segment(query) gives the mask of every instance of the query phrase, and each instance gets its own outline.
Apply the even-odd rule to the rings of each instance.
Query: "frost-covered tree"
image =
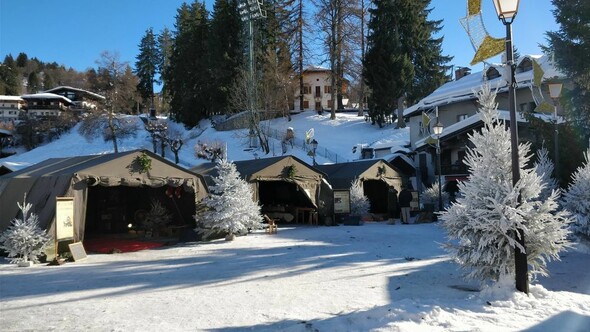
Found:
[[[585,160],[584,164],[578,168],[572,176],[572,182],[568,188],[564,195],[564,207],[573,214],[574,224],[573,223],[574,232],[590,237],[590,148],[584,153]]]
[[[211,187],[211,194],[203,200],[203,204],[208,208],[205,211],[194,216],[198,226],[197,231],[205,235],[206,237],[216,233],[226,233],[230,235],[244,234],[251,230],[262,229],[262,217],[260,211],[260,206],[252,199],[253,195],[250,185],[245,181],[241,179],[234,163],[230,162],[225,159],[221,159],[217,164],[218,176],[213,179],[215,184]]]
[[[159,200],[152,199],[151,204],[151,209],[147,214],[141,225],[145,230],[150,231],[157,231],[168,224],[171,220],[172,216]]]
[[[32,207],[32,203],[26,203],[26,195],[22,204],[18,203],[17,204],[23,216],[23,219],[14,218],[10,227],[0,235],[0,249],[7,251],[11,263],[27,262],[30,261],[37,263],[38,257],[43,254],[45,249],[50,242],[51,238],[46,231],[40,228],[37,215],[30,212]]]
[[[521,178],[514,186],[512,182],[510,134],[503,122],[498,119],[494,94],[488,86],[484,86],[478,96],[481,107],[479,113],[484,124],[480,132],[475,132],[468,137],[474,147],[468,150],[465,163],[468,167],[471,175],[468,181],[460,183],[459,187],[463,195],[446,211],[441,214],[442,225],[448,233],[449,242],[443,245],[453,257],[466,271],[466,278],[482,281],[497,281],[502,277],[515,276],[515,249],[524,250],[517,240],[517,229],[523,229],[525,237],[527,257],[531,275],[547,275],[546,262],[559,258],[558,253],[570,245],[567,239],[569,218],[566,212],[557,210],[558,191],[554,191],[546,200],[539,199],[543,187],[541,179],[535,172],[534,168],[524,169],[530,159],[529,144],[519,144],[519,161]]]
[[[421,193],[420,198],[422,204],[431,204],[437,206],[438,210],[439,194],[439,182],[437,181],[430,186]],[[441,195],[443,203],[443,207],[447,205],[449,201],[449,193],[445,191],[441,191]]]
[[[367,196],[364,195],[363,187],[362,182],[359,178],[352,181],[350,191],[351,215],[358,216],[362,216],[368,213],[370,209],[370,203]]]
[[[541,199],[547,199],[551,194],[553,190],[559,190],[558,181],[554,178],[552,176],[554,169],[554,164],[548,156],[548,150],[544,147],[537,151],[537,160],[535,163],[535,170],[538,176],[541,177],[541,180],[544,185],[540,195]]]

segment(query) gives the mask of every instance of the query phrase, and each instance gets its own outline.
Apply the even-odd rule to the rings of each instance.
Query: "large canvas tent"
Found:
[[[284,222],[295,222],[307,219],[308,215],[298,220],[298,211],[318,212],[318,223],[331,224],[333,220],[333,196],[331,188],[326,180],[326,175],[295,157],[291,155],[240,161],[235,161],[236,168],[242,178],[251,184],[254,198],[262,207],[262,212],[272,217],[276,217]],[[212,179],[217,176],[216,163],[205,163],[190,169],[195,172],[203,175],[209,185],[213,184]]]
[[[0,177],[0,231],[5,231],[19,212],[17,202],[22,202],[26,193],[26,201],[33,204],[32,212],[39,216],[40,225],[53,234],[55,227],[56,197],[72,197],[74,202],[74,241],[84,240],[86,227],[90,221],[95,223],[94,230],[117,232],[116,224],[126,232],[128,223],[133,223],[133,209],[149,210],[151,197],[165,197],[171,199],[170,205],[177,206],[171,209],[177,218],[185,219],[194,213],[197,202],[208,194],[203,177],[180,167],[169,161],[147,150],[135,150],[122,153],[49,159],[29,167],[5,175]],[[151,167],[147,170],[139,165],[138,158],[145,155],[151,162]],[[118,215],[112,211],[115,206],[126,210]],[[95,224],[103,222],[103,226]]]
[[[336,196],[338,196],[336,207],[336,213],[341,214],[347,213],[346,207],[338,207],[339,203],[350,204],[347,199],[352,182],[358,177],[362,182],[364,194],[368,197],[371,206],[370,212],[378,214],[390,214],[397,209],[397,200],[395,195],[401,190],[402,183],[406,177],[403,173],[393,166],[385,161],[380,159],[369,159],[343,163],[315,166],[321,171],[326,174]]]

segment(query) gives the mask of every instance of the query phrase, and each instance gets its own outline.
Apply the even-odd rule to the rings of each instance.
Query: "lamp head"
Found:
[[[559,83],[550,83],[548,84],[550,97],[553,99],[557,99],[560,97],[563,84]]]
[[[318,145],[318,143],[314,138],[311,142],[311,143],[313,150],[316,150]]]
[[[519,4],[520,0],[493,0],[494,5],[499,19],[505,24],[511,24],[514,19],[518,11]]]
[[[441,135],[444,128],[443,124],[439,122],[435,124],[433,128],[434,134],[438,136]]]

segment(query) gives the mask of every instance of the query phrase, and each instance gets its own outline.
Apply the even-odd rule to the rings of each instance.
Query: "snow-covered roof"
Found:
[[[460,131],[471,128],[475,126],[482,121],[479,112],[463,120],[444,128],[442,134],[440,135],[440,139],[443,140],[448,137],[454,136],[454,134]],[[503,110],[498,110],[498,119],[505,121],[510,121],[510,116],[509,111]],[[428,144],[427,142],[432,136],[427,136],[415,142],[415,149],[418,149],[423,146]],[[540,113],[532,115],[544,121],[550,121],[554,118],[550,115]],[[516,112],[517,121],[521,123],[526,123],[528,122],[524,116],[520,112]]]
[[[46,93],[42,93],[23,95],[22,98],[26,100],[27,99],[60,99],[68,103],[72,104],[73,102],[69,99],[63,96],[57,94],[49,93],[48,93],[44,92]]]
[[[318,66],[309,66],[302,71],[307,72],[321,72],[330,71],[330,69],[324,67]]]
[[[64,90],[68,90],[80,92],[89,95],[98,99],[103,99],[101,100],[107,99],[103,96],[83,89],[76,88],[69,86],[59,86],[45,91],[44,92],[48,93],[52,93],[56,91]]]
[[[5,101],[25,101],[19,96],[1,95],[0,95],[0,100]]]
[[[483,71],[467,75],[457,80],[446,83],[429,95],[410,107],[404,110],[404,116],[410,116],[419,114],[422,110],[444,105],[455,103],[462,101],[476,99],[475,93],[481,90],[481,87],[486,80],[492,88],[499,88],[499,93],[507,89],[507,82],[504,76],[508,76],[506,67],[501,64],[493,64],[491,67]],[[548,56],[529,55],[522,58],[519,64],[527,59],[536,61],[544,72],[544,79],[552,78],[556,77],[561,78],[565,78],[564,74],[557,70]],[[519,88],[530,87],[533,83],[533,70],[518,72],[514,74]],[[491,68],[495,68],[502,76],[490,80],[486,79],[485,74]]]

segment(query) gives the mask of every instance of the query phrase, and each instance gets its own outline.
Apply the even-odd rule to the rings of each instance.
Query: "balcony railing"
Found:
[[[441,175],[459,174],[461,175],[468,174],[468,169],[466,165],[462,164],[458,165],[454,164],[444,164],[442,165],[441,166]],[[438,170],[435,169],[435,174],[438,175]]]

